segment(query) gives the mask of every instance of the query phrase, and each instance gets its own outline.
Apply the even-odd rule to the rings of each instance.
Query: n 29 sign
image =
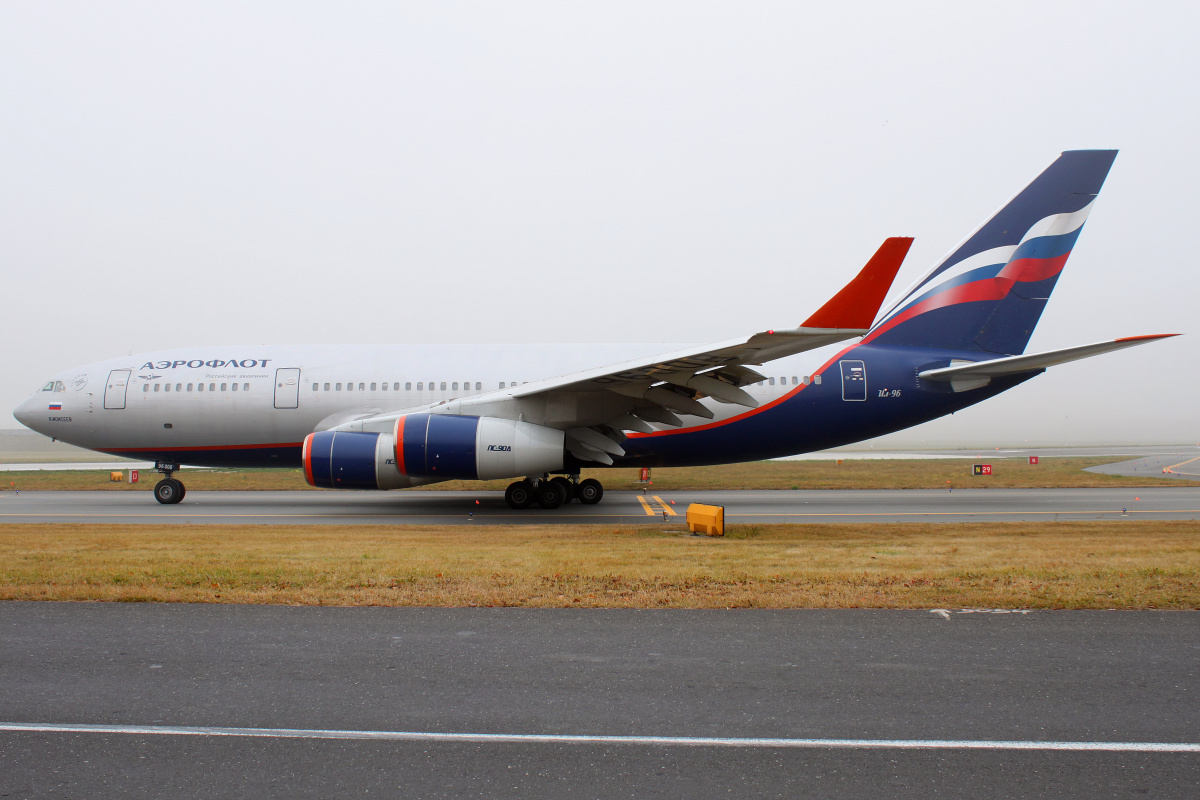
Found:
[[[992,475],[992,464],[975,464],[973,467],[973,476],[988,476]]]

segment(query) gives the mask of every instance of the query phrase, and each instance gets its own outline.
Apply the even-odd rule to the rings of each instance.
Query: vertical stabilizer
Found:
[[[1023,352],[1115,158],[1116,150],[1067,151],[908,291],[875,326],[865,340],[880,344],[936,347],[1013,355]]]

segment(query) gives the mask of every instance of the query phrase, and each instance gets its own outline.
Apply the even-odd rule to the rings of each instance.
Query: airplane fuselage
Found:
[[[587,352],[587,346],[360,346],[220,346],[156,352],[103,361],[60,373],[22,404],[15,416],[30,428],[68,443],[119,456],[200,466],[297,467],[305,435],[399,408],[427,408],[435,413],[453,412],[454,403],[556,375]],[[956,392],[946,383],[919,380],[917,374],[971,354],[922,348],[847,346],[823,364],[804,357],[784,358],[761,370],[771,377],[743,388],[760,404],[754,409],[702,399],[714,418],[682,415],[683,427],[656,425],[654,433],[630,433],[612,466],[691,466],[773,458],[861,441],[941,416],[991,396],[1037,373],[1002,380],[972,391]],[[579,407],[559,408],[535,398],[512,400],[507,412],[513,418],[551,427],[579,416]],[[596,346],[607,355],[661,350],[663,345]]]

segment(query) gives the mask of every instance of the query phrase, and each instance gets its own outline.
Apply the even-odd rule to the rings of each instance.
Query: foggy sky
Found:
[[[917,237],[895,287],[919,277],[1066,148],[1119,148],[1121,152],[1029,347],[1030,352],[1138,334],[1181,332],[1187,336],[1056,368],[999,398],[889,439],[899,445],[1199,441],[1196,306],[1200,291],[1193,236],[1200,103],[1195,35],[1200,12],[1190,3],[823,4],[562,3],[8,3],[0,4],[0,366],[0,427],[18,427],[10,411],[54,373],[113,355],[179,346],[240,343],[555,342],[709,342],[798,324],[850,278],[888,235]],[[578,368],[597,364],[581,343]]]

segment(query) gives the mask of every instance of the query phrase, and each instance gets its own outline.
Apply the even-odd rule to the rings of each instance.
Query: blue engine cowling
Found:
[[[377,489],[398,488],[414,484],[403,480],[392,463],[394,450],[390,436],[374,433],[335,431],[322,431],[308,435],[304,441],[302,456],[306,479],[310,485],[323,488],[356,489]]]
[[[484,480],[535,475],[563,469],[564,462],[564,433],[560,430],[507,419],[441,414],[410,414],[397,418],[390,434],[352,431],[320,431],[306,437],[303,449],[304,472],[310,485],[326,488],[357,489],[394,489],[453,479]]]

